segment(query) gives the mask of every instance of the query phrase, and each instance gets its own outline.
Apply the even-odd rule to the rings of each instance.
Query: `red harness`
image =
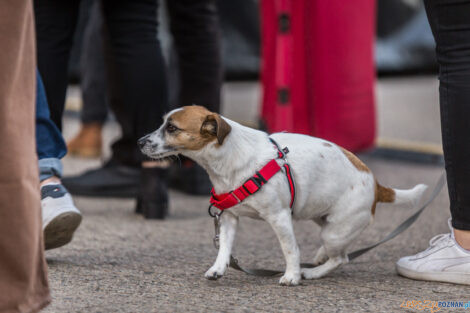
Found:
[[[212,187],[210,202],[209,213],[212,217],[211,207],[214,206],[222,211],[230,208],[241,202],[246,198],[260,190],[262,186],[268,182],[275,174],[281,170],[281,166],[278,165],[276,159],[272,159],[261,169],[253,176],[246,180],[244,184],[229,193],[220,194],[216,194]],[[289,151],[287,148],[281,149],[277,143],[271,138],[268,139],[274,144],[278,151],[278,159],[283,159],[285,162],[283,166],[288,182],[291,196],[290,207],[292,211],[295,199],[295,186],[290,166],[287,162],[286,155]]]

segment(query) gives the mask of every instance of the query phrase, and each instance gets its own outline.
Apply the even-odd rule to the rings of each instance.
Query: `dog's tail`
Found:
[[[411,208],[416,207],[427,188],[427,185],[421,184],[415,186],[414,188],[405,190],[389,188],[381,185],[377,181],[376,186],[376,198],[377,202],[391,203],[393,204],[405,206]]]

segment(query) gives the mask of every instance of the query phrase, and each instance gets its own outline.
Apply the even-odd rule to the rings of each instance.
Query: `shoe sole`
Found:
[[[47,250],[57,248],[65,245],[69,243],[72,239],[75,231],[81,223],[82,217],[79,213],[75,212],[65,212],[60,214],[50,221],[44,230],[44,235],[45,249]]]
[[[396,264],[396,268],[399,275],[416,280],[433,281],[450,283],[459,284],[470,285],[470,273],[460,273],[438,272],[418,272],[410,270]]]

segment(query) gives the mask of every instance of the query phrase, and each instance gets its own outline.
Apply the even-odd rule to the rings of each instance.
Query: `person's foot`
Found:
[[[84,172],[80,175],[71,177],[66,177],[62,179],[63,185],[68,189],[71,194],[96,197],[109,197],[130,198],[134,198],[138,196],[141,170],[137,167],[132,167],[119,164],[116,162],[111,160],[102,167]]]
[[[140,186],[140,192],[137,201],[135,213],[142,214],[146,219],[164,219],[168,213],[168,201],[167,178],[167,169],[155,167],[149,168],[143,167],[142,172]]]
[[[452,233],[437,235],[430,240],[430,247],[423,251],[415,255],[401,258],[396,264],[397,272],[401,275],[410,278],[419,280],[436,281],[460,284],[470,284],[470,251],[462,248],[455,240],[452,228],[449,221],[449,226]]]
[[[102,152],[102,137],[101,133],[102,129],[102,123],[90,123],[82,124],[81,128],[79,132],[74,138],[70,140],[67,144],[68,154],[81,157],[88,157],[92,158],[101,156]]]
[[[46,250],[60,247],[69,243],[72,239],[75,231],[81,223],[82,217],[80,211],[76,208],[70,195],[62,184],[49,183],[51,184],[46,184],[41,187],[41,197],[42,217],[44,237],[45,247]]]
[[[209,179],[208,175],[205,170],[193,161],[185,157],[181,156],[181,164],[176,163],[170,167],[169,178],[169,184],[171,188],[190,194],[195,195],[206,195],[210,194],[211,189],[212,185]]]

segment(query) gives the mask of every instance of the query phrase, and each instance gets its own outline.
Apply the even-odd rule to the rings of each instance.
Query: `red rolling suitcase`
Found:
[[[352,151],[357,151],[373,146],[375,136],[374,83],[373,43],[375,24],[375,1],[371,0],[346,1],[342,0],[261,0],[262,42],[262,76],[263,94],[262,117],[270,132],[285,131],[309,134],[332,141]]]

